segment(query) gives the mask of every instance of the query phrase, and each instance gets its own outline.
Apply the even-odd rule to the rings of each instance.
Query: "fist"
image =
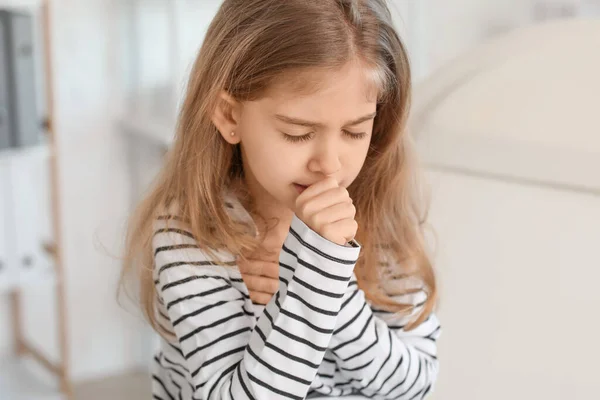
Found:
[[[356,210],[346,188],[339,186],[338,182],[333,178],[329,177],[314,184],[304,190],[296,199],[295,210],[297,217],[314,231],[326,239],[339,245],[345,245],[355,237],[358,227],[358,225],[355,219]]]

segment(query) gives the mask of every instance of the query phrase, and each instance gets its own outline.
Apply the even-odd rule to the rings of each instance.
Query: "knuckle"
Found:
[[[262,299],[262,304],[266,304],[265,305],[270,301],[272,297],[271,295],[265,295],[267,294],[263,295],[262,296],[261,301]]]
[[[349,203],[349,208],[350,212],[354,218],[355,214],[356,216],[356,207],[353,205],[355,204]]]
[[[328,225],[323,226],[320,231],[321,235],[326,238],[331,238],[333,234],[333,230],[332,226],[328,224]]]
[[[309,204],[307,203],[303,203],[299,205],[298,209],[300,213],[302,216],[306,216],[308,214],[309,210]]]
[[[257,304],[265,304],[269,301],[266,301],[266,296],[262,294],[257,292],[253,292],[250,297],[253,302]]]
[[[244,280],[244,282],[249,290],[255,290],[256,288],[256,286],[254,281],[255,280],[248,278]]]
[[[323,221],[323,217],[321,213],[318,213],[310,217],[311,224],[315,227],[318,227],[322,225]]]
[[[259,291],[263,292],[267,292],[269,286],[268,281],[263,278],[262,277],[259,281],[258,287]]]

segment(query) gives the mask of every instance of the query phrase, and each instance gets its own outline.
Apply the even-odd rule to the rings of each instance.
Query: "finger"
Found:
[[[327,177],[322,180],[315,183],[307,188],[298,196],[297,201],[303,203],[327,190],[338,187],[339,185],[336,179],[332,177]]]
[[[254,291],[272,294],[276,293],[279,288],[279,280],[260,276],[248,275],[243,275],[244,282],[250,291]]]
[[[250,298],[254,304],[259,304],[264,305],[268,304],[272,297],[272,294],[268,294],[259,292],[250,292]]]
[[[299,205],[299,209],[302,215],[306,216],[310,216],[320,211],[339,203],[350,203],[352,202],[349,196],[347,189],[343,187],[335,187],[321,193],[317,196],[312,198],[305,203]]]
[[[309,219],[309,223],[314,229],[319,230],[322,226],[346,219],[354,219],[356,212],[355,206],[351,203],[339,203],[324,209],[312,215]]]
[[[270,277],[271,278],[279,278],[279,266],[278,262],[249,259],[249,260],[238,260],[238,266],[242,274]]]

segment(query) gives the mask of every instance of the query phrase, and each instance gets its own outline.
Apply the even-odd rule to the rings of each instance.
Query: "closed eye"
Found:
[[[345,130],[343,132],[345,136],[346,136],[352,139],[358,139],[356,140],[362,139],[367,136],[367,134],[366,132],[362,132],[356,133]]]
[[[290,135],[282,132],[285,140],[295,143],[304,142],[311,140],[314,136],[314,132],[311,132],[304,135]],[[357,133],[346,130],[343,130],[342,132],[344,136],[352,139],[359,140],[364,138],[368,135],[367,132],[359,132]]]
[[[309,141],[314,136],[313,132],[303,135],[298,136],[294,135],[290,135],[282,132],[283,134],[284,139],[290,142],[296,143],[301,142]]]

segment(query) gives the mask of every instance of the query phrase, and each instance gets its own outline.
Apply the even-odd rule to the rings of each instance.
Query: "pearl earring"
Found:
[[[235,132],[232,131],[230,134],[230,136],[233,136],[231,137],[235,136]]]

